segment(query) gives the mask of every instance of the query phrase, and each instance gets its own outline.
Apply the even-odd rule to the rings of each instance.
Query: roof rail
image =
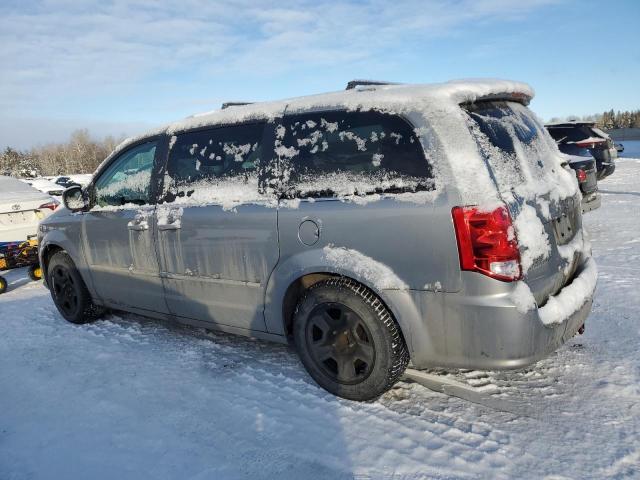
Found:
[[[253,102],[231,101],[230,102],[226,102],[222,103],[221,109],[226,109],[230,107],[248,105],[249,105],[255,102]]]
[[[398,85],[398,82],[381,81],[371,80],[359,80],[358,79],[349,81],[346,87],[346,90],[357,89],[355,88],[366,86],[391,85]]]

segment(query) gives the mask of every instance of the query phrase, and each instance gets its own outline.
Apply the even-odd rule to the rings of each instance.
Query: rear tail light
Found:
[[[56,201],[52,201],[47,203],[46,203],[39,206],[38,209],[42,210],[43,209],[49,209],[53,211],[59,206],[59,203]]]
[[[582,169],[577,169],[576,171],[576,175],[579,183],[583,183],[586,182],[587,178],[587,176],[586,172]]]
[[[492,211],[481,211],[476,207],[453,207],[452,213],[458,246],[461,270],[474,271],[502,281],[514,281],[520,279],[522,275],[518,245],[516,235],[509,212],[504,205]]]

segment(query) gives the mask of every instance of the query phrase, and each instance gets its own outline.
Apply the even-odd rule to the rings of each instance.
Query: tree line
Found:
[[[85,128],[73,132],[70,136],[69,140],[63,143],[52,143],[32,148],[28,150],[18,150],[8,146],[0,155],[0,174],[21,177],[53,176],[67,174],[93,173],[97,167],[114,149],[123,140],[109,135],[101,140],[93,139]]]
[[[626,128],[640,128],[640,110],[622,111],[615,111],[612,109],[599,114],[588,115],[580,117],[576,116],[572,116],[563,118],[555,117],[550,120],[551,123],[560,121],[571,120],[577,120],[582,121],[595,122],[598,127],[604,130],[608,130]]]

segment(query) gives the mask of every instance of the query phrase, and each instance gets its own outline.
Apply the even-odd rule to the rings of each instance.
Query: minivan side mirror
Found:
[[[82,189],[83,188],[79,186],[75,185],[66,189],[63,193],[62,197],[65,207],[73,212],[84,210],[88,208],[88,202]]]

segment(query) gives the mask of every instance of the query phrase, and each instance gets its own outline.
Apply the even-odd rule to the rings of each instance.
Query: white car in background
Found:
[[[73,174],[69,175],[69,177],[72,181],[82,186],[82,187],[86,187],[91,181],[93,176],[93,174]]]
[[[39,191],[48,195],[57,197],[61,196],[65,189],[65,187],[57,184],[47,178],[43,177],[33,178],[19,179],[23,182]]]
[[[8,176],[0,176],[0,244],[27,240],[29,236],[36,235],[39,222],[51,214],[59,206],[59,202],[47,194],[37,190],[23,181]]]

